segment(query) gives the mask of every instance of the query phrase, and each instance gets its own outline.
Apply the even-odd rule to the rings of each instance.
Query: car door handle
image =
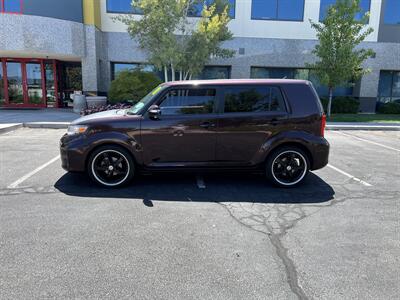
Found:
[[[206,128],[206,129],[211,127],[215,127],[215,124],[210,122],[203,122],[205,123],[201,123],[200,126],[200,127],[205,128]]]

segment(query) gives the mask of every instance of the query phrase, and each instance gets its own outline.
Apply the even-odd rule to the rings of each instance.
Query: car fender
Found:
[[[122,147],[128,150],[132,155],[136,163],[140,164],[142,163],[141,146],[139,142],[135,137],[121,132],[115,131],[109,131],[105,132],[100,132],[92,134],[87,137],[87,146],[85,150],[85,160],[87,160],[89,155],[94,149],[103,145],[110,144],[117,145]]]
[[[285,131],[271,137],[261,146],[260,153],[259,157],[257,159],[259,164],[265,161],[270,153],[274,150],[280,146],[287,144],[297,144],[303,147],[308,151],[311,156],[311,160],[314,154],[312,149],[315,144],[321,144],[321,138],[307,132],[303,131]]]

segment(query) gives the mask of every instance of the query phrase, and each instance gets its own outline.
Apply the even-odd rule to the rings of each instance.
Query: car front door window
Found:
[[[187,114],[207,114],[212,113],[214,109],[215,97],[216,93],[215,89],[172,89],[165,95],[160,105],[161,113],[164,116],[189,115]]]

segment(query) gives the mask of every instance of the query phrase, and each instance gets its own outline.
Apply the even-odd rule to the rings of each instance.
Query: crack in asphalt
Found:
[[[321,210],[348,201],[365,198],[365,192],[354,192],[351,187],[345,187],[350,183],[347,182],[335,185],[336,193],[339,189],[343,196],[334,198],[327,203],[322,205],[308,204],[292,204],[252,203],[216,202],[228,211],[229,215],[240,224],[250,229],[267,235],[271,243],[274,247],[277,255],[284,265],[288,283],[291,290],[300,300],[304,300],[308,299],[299,281],[298,273],[293,260],[288,255],[289,249],[283,247],[282,238],[286,235],[287,231],[295,227],[297,223],[306,218],[317,213]],[[374,194],[377,199],[382,198],[386,199],[398,197],[398,193],[389,191],[368,191],[369,195]],[[298,197],[297,193],[293,192],[292,196],[296,195]]]
[[[294,263],[289,257],[287,253],[289,251],[281,244],[281,237],[284,233],[276,234],[273,226],[267,222],[263,215],[257,214],[253,214],[247,217],[237,218],[232,211],[232,207],[228,204],[217,202],[227,210],[230,216],[240,224],[250,229],[267,235],[271,243],[274,247],[277,255],[281,260],[285,268],[288,283],[291,290],[299,299],[304,300],[308,299],[299,283],[297,271],[294,265]],[[263,223],[258,225],[252,225],[248,224],[248,220],[251,220],[256,223]],[[302,211],[301,216],[297,221],[306,216]],[[282,214],[281,210],[278,215]],[[244,211],[249,212],[245,208]],[[261,226],[264,226],[264,231]],[[294,227],[294,224],[290,225]]]
[[[308,299],[299,283],[297,271],[293,262],[288,255],[288,250],[283,245],[280,238],[286,233],[280,229],[280,225],[284,225],[276,221],[268,222],[270,217],[275,216],[282,220],[283,215],[291,210],[294,215],[299,216],[296,220],[292,220],[290,226],[286,226],[289,228],[293,227],[294,223],[306,217],[306,214],[299,207],[295,207],[296,205],[291,206],[291,208],[284,213],[281,209],[277,208],[276,213],[272,214],[275,205],[272,206],[271,214],[267,217],[263,214],[254,214],[243,208],[241,203],[238,205],[243,209],[242,211],[247,213],[250,215],[239,217],[235,216],[236,211],[237,209],[231,204],[217,202],[227,210],[230,216],[240,224],[250,229],[267,235],[271,243],[274,247],[277,255],[284,265],[288,284],[291,290],[299,299],[304,300]]]

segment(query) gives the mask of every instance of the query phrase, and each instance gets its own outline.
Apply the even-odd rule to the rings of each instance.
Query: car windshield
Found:
[[[164,85],[159,85],[148,94],[144,97],[132,107],[127,110],[127,114],[138,114],[143,107],[150,102],[153,98],[154,97],[162,91],[165,87]]]

